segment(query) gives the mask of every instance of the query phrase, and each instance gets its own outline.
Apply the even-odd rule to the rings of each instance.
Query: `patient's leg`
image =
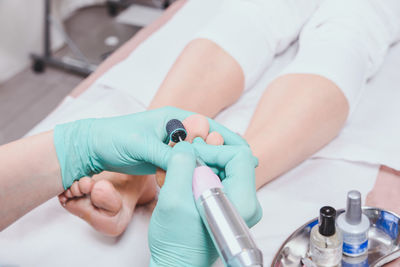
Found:
[[[59,196],[59,200],[67,210],[85,220],[97,230],[107,235],[116,236],[121,234],[126,228],[132,217],[134,209],[137,204],[144,204],[154,199],[156,189],[154,176],[137,176],[113,173],[109,172],[104,172],[92,178],[82,178],[79,182],[75,182],[69,189]],[[208,134],[209,128],[207,119],[203,116],[198,115],[194,115],[182,121],[188,133],[187,140],[191,141],[196,137],[202,137],[208,144],[223,145],[223,140],[222,136],[215,132]]]
[[[208,40],[199,39],[191,42],[184,50],[172,68],[149,107],[154,108],[170,105],[212,116],[235,101],[240,95],[243,89],[244,81],[242,70],[236,61],[220,47]],[[81,217],[87,221],[99,231],[111,235],[117,235],[123,232],[129,222],[136,204],[151,199],[155,192],[154,177],[133,177],[128,175],[105,173],[98,176],[91,182],[85,179],[75,185],[63,195],[59,199],[70,212]],[[196,135],[208,140],[206,141],[213,144],[220,144],[222,138],[213,132],[207,139],[208,126],[204,128],[204,120],[195,117],[186,121],[189,135],[187,139],[192,140]],[[71,200],[72,196],[80,196],[95,191],[94,198],[85,197]],[[142,186],[148,189],[141,192]],[[82,187],[83,192],[76,190]],[[140,196],[144,194],[144,200]],[[102,201],[109,198],[109,201]]]
[[[399,25],[393,22],[399,18],[379,10],[390,10],[391,4],[378,1],[373,5],[368,1],[359,0],[355,1],[337,0],[335,1],[322,1],[318,9],[302,29],[299,38],[299,47],[296,57],[285,70],[286,74],[276,79],[267,89],[259,103],[246,135],[247,139],[260,162],[256,171],[258,187],[292,168],[316,152],[329,142],[339,133],[345,122],[349,113],[354,110],[368,78],[372,77],[382,63],[382,58],[393,40],[398,37],[390,30],[392,25]],[[368,46],[363,45],[368,42]]]
[[[246,1],[228,2],[221,13],[204,29],[196,36],[200,37],[189,43],[174,64],[149,107],[149,109],[170,105],[189,110],[212,117],[220,111],[235,102],[241,94],[245,86],[250,87],[258,78],[271,62],[275,53],[283,49],[296,37],[300,27],[316,6],[318,0],[312,1],[302,1],[308,4],[299,9],[294,6],[288,10],[286,4],[275,6],[276,1],[259,1],[252,3]],[[284,17],[296,18],[287,24],[284,31],[279,24],[269,20],[270,16],[265,16],[265,12],[276,12],[270,7],[279,8]],[[118,191],[113,185],[120,179],[134,183],[132,179],[124,179],[119,176],[114,176],[107,192]],[[267,29],[271,29],[275,26],[279,27],[281,35],[271,34]],[[235,30],[226,30],[227,22],[230,29],[232,29],[232,23],[239,21],[238,26],[233,27]],[[257,19],[247,20],[249,13],[253,14]],[[121,193],[119,198],[129,197],[129,193]],[[211,142],[215,136],[210,135],[207,140]],[[130,211],[135,207],[132,203]],[[283,18],[279,15],[278,22]],[[124,204],[123,200],[118,202]]]
[[[244,75],[238,63],[220,47],[212,42],[204,39],[196,39],[186,47],[172,68],[149,107],[154,108],[170,105],[197,112],[204,115],[213,116],[221,110],[236,101],[243,90],[244,84]],[[154,198],[156,190],[154,177],[141,176],[137,177],[121,174],[104,173],[99,175],[89,184],[87,179],[82,180],[82,186],[80,182],[60,196],[60,200],[70,212],[81,217],[99,231],[109,235],[119,235],[125,230],[131,218],[136,205]],[[207,138],[208,128],[208,123],[203,117],[193,116],[183,122],[187,128],[189,141],[199,136],[205,139],[209,144],[223,144],[223,139],[218,133],[211,133]],[[91,198],[87,196],[90,192],[95,194]],[[74,199],[70,197],[80,197]]]
[[[244,75],[240,66],[233,57],[212,41],[205,39],[196,39],[189,43],[175,62],[149,106],[149,109],[159,108],[168,105],[199,113],[209,117],[213,117],[226,107],[234,103],[240,96],[244,88]]]
[[[245,86],[250,87],[268,66],[276,52],[283,51],[291,41],[295,39],[301,26],[316,7],[317,1],[304,0],[295,5],[288,5],[274,1],[254,1],[250,3],[246,1],[227,1],[222,13],[212,20],[211,24],[198,34],[198,38],[189,43],[173,66],[150,105],[149,109],[170,105],[200,113],[212,117],[220,111],[235,102],[241,94]],[[112,186],[117,183],[119,179],[134,183],[132,179],[125,179],[119,175],[109,179],[113,181],[106,192],[119,191]],[[211,134],[206,141],[218,143]],[[283,29],[281,23],[282,18],[287,22]],[[280,11],[278,16],[270,16],[265,14],[275,15],[276,9]],[[125,196],[125,191],[119,195],[122,200]],[[253,14],[252,20],[247,19],[249,14]],[[115,207],[120,207],[119,203],[125,204],[120,200]],[[64,194],[61,198],[62,201],[66,199]],[[278,32],[272,29],[278,27]],[[276,18],[275,22],[269,18]],[[92,203],[95,207],[97,203]]]
[[[253,151],[259,160],[259,165],[256,170],[256,184],[258,188],[305,160],[335,137],[339,132],[346,120],[349,108],[345,97],[339,88],[331,81],[318,75],[308,74],[290,74],[279,77],[271,83],[260,100],[245,136]]]

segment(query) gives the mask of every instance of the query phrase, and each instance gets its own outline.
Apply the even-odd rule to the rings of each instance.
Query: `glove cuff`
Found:
[[[61,170],[63,186],[65,190],[69,188],[74,181],[86,176],[90,176],[101,171],[95,169],[90,158],[89,148],[90,134],[90,130],[95,119],[86,119],[74,122],[58,125],[54,128],[54,143]]]
[[[149,267],[161,267],[162,265],[161,264],[157,264],[153,259],[151,256],[150,260]]]

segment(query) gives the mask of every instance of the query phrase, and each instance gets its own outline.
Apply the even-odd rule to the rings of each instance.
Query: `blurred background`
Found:
[[[144,26],[157,19],[172,1],[164,0],[27,0],[1,0],[0,5],[0,34],[1,38],[0,47],[0,145],[14,140],[21,137],[55,108],[65,96],[89,74],[110,54],[128,40]]]

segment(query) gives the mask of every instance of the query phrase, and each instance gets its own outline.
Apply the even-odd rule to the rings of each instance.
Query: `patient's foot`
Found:
[[[91,178],[85,177],[78,182],[74,182],[72,187],[59,196],[60,203],[71,213],[82,218],[98,231],[104,234],[112,236],[118,236],[125,230],[131,219],[134,209],[137,204],[144,204],[154,199],[156,192],[154,178],[150,176],[137,176],[108,172],[104,172]]]
[[[381,208],[400,214],[400,193],[399,195],[400,187],[400,172],[385,166],[381,166],[374,186],[372,190],[368,194],[366,200],[366,205],[369,206]]]
[[[118,236],[126,229],[132,217],[134,209],[137,204],[144,204],[154,199],[156,192],[155,180],[153,175],[145,176],[135,176],[108,172],[104,172],[91,178],[86,177],[77,182],[74,182],[70,189],[67,190],[59,196],[59,200],[64,207],[73,214],[80,217],[90,224],[98,231],[104,234],[112,236]],[[215,145],[223,145],[223,139],[221,135],[215,132],[208,134],[209,128],[208,122],[205,117],[198,115],[194,115],[184,120],[183,123],[188,132],[187,141],[191,141],[196,137],[201,137],[208,143]]]

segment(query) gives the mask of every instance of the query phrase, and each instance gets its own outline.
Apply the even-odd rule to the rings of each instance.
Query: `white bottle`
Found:
[[[366,215],[362,214],[361,203],[361,193],[355,190],[353,190],[348,193],[347,198],[347,207],[346,212],[341,214],[336,220],[337,228],[341,231],[343,239],[343,254],[351,257],[355,257],[366,254],[368,250],[368,233],[370,225],[370,221]]]

